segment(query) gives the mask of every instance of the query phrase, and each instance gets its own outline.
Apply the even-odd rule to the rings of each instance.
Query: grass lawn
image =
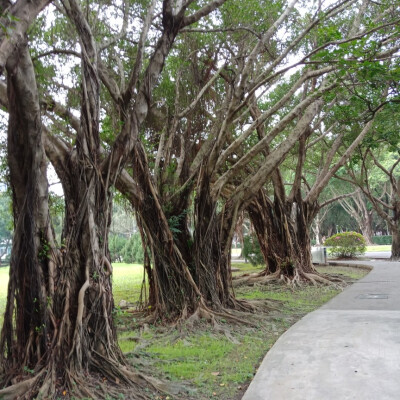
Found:
[[[184,324],[169,328],[153,326],[139,326],[132,322],[132,316],[126,313],[120,320],[119,341],[122,349],[135,367],[142,372],[150,374],[169,382],[172,387],[180,388],[182,392],[168,398],[184,400],[239,400],[253,377],[262,358],[280,336],[292,325],[304,315],[316,309],[339,293],[340,289],[334,287],[305,285],[297,288],[290,288],[283,284],[274,284],[239,287],[235,290],[237,297],[246,300],[266,304],[269,308],[241,317],[255,325],[235,324],[221,317],[215,325],[205,322],[199,322],[194,325]],[[321,267],[320,272],[333,274],[351,282],[368,274],[367,270],[351,267]],[[234,274],[259,271],[263,267],[254,267],[248,264],[235,263],[234,267],[241,269]]]
[[[115,304],[117,307],[122,299],[128,302],[134,302],[138,301],[140,294],[141,287],[144,277],[144,270],[143,265],[139,264],[113,263],[113,292]]]
[[[7,293],[7,289],[9,277],[9,267],[0,267],[0,332],[2,327],[3,319],[3,315],[5,310]]]

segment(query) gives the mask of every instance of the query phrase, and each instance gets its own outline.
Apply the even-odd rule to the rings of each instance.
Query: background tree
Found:
[[[340,178],[346,180],[358,185],[365,195],[367,196],[378,215],[386,222],[392,237],[392,252],[391,259],[395,261],[399,259],[400,255],[399,220],[399,213],[398,170],[399,158],[397,153],[390,152],[396,144],[387,143],[386,139],[382,139],[377,141],[381,147],[374,146],[360,149],[361,160],[359,160],[358,169],[357,164],[350,164],[347,169],[348,175]],[[396,136],[394,134],[390,139],[391,141],[396,140]]]

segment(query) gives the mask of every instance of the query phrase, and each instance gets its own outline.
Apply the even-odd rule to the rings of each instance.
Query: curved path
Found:
[[[367,276],[353,284],[321,308],[307,315],[280,337],[264,359],[253,381],[250,385],[242,400],[393,400],[400,400],[400,262],[379,261],[363,262],[363,264],[373,265],[373,269]]]

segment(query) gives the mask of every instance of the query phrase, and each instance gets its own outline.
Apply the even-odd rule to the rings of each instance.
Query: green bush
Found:
[[[391,245],[392,243],[392,236],[390,235],[385,235],[383,236],[373,236],[372,240],[374,244],[381,245]]]
[[[244,241],[243,246],[242,253],[246,261],[247,259],[253,265],[258,265],[263,264],[265,263],[260,247],[258,240],[256,236],[257,235],[250,235],[244,237]]]
[[[364,254],[366,251],[366,242],[364,238],[361,234],[354,232],[345,232],[336,234],[325,240],[324,245],[328,247],[328,252],[333,255],[338,257],[345,258],[350,258],[360,254]]]
[[[143,250],[141,237],[139,233],[134,233],[126,243],[122,251],[122,256],[123,262],[128,263],[143,263],[144,259],[144,255]]]
[[[128,241],[128,239],[123,236],[115,234],[110,234],[109,237],[109,248],[111,260],[113,262],[122,262],[123,250],[125,246]]]

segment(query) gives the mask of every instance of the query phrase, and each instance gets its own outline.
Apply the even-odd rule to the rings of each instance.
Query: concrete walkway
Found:
[[[362,263],[374,266],[373,270],[365,277],[348,288],[321,308],[307,315],[280,337],[264,359],[253,381],[249,387],[242,400],[400,400],[400,263],[396,262],[375,261]]]

